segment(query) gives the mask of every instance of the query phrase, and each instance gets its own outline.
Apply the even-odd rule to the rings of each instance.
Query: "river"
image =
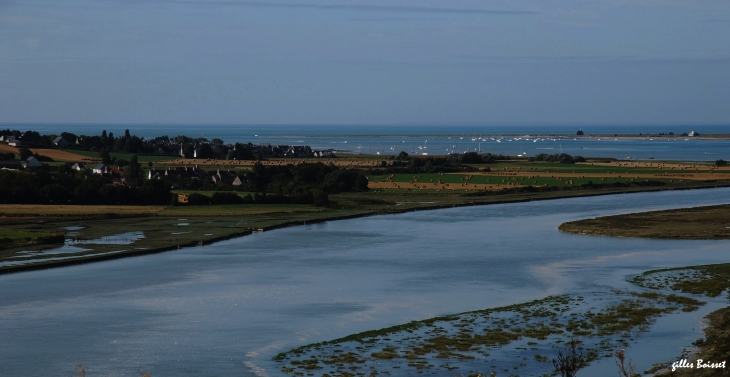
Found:
[[[69,376],[77,363],[85,363],[90,376],[138,376],[140,370],[150,371],[153,376],[282,376],[272,356],[293,347],[438,315],[506,305],[563,293],[585,294],[610,288],[629,288],[624,280],[647,269],[727,262],[729,241],[691,241],[628,239],[561,234],[556,228],[565,221],[611,214],[726,203],[730,188],[653,192],[457,208],[354,219],[281,229],[199,247],[118,260],[0,276],[0,369],[3,375]],[[639,369],[678,355],[689,339],[700,337],[699,312],[693,313],[659,339],[667,354],[652,352],[642,359],[640,338],[634,354]],[[607,368],[605,376],[615,376],[615,369]]]

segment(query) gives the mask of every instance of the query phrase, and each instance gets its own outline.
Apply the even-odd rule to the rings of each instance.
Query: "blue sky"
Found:
[[[634,1],[606,0],[601,1],[355,0],[263,1],[203,0],[137,1],[131,0],[0,0],[0,122],[308,124],[691,124],[730,123],[730,1]]]

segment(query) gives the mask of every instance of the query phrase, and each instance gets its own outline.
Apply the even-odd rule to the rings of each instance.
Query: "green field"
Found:
[[[651,166],[634,167],[611,165],[594,165],[590,163],[581,163],[573,164],[542,162],[501,162],[492,164],[469,165],[478,168],[483,168],[488,167],[494,172],[512,171],[533,172],[567,173],[586,174],[656,174],[667,173],[671,174],[684,173],[709,173],[712,167],[708,165],[701,165],[695,168],[686,165],[684,170],[668,167],[659,168],[660,163],[654,162],[645,162]]]
[[[437,183],[440,181],[445,184],[473,184],[531,186],[564,186],[569,185],[571,180],[573,185],[580,185],[592,182],[597,184],[604,183],[644,181],[648,179],[637,179],[630,177],[610,177],[605,179],[594,177],[577,178],[575,177],[540,177],[532,178],[521,176],[506,176],[482,175],[479,173],[474,173],[469,180],[469,175],[461,174],[395,174],[392,179],[392,182],[401,183],[408,183],[412,182],[416,183],[425,184]],[[369,177],[370,182],[385,182],[389,176],[383,175]],[[651,178],[652,181],[668,182],[672,179],[664,178]]]
[[[170,155],[144,155],[138,154],[138,158],[139,162],[155,162],[173,159],[178,158],[178,156]],[[64,151],[70,153],[76,154],[81,156],[95,158],[99,158],[99,152],[89,151],[84,150],[66,149],[61,149]],[[133,154],[125,153],[119,153],[114,152],[110,153],[111,158],[122,159],[128,161],[130,161]]]
[[[320,207],[316,207],[312,205],[294,204],[227,204],[225,205],[203,205],[195,206],[189,205],[173,206],[167,208],[158,214],[160,216],[230,216],[253,215],[276,213],[322,212],[324,209]]]
[[[53,235],[52,233],[42,232],[17,231],[17,230],[0,230],[0,239],[20,240],[25,239],[29,239],[33,240],[41,237],[45,237]]]

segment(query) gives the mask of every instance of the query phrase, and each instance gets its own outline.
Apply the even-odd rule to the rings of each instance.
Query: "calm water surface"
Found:
[[[138,136],[148,138],[165,135],[172,137],[182,134],[192,137],[219,138],[226,142],[261,143],[292,145],[308,145],[315,149],[333,149],[347,153],[394,155],[402,151],[412,154],[444,155],[450,153],[478,152],[495,154],[535,156],[540,153],[552,154],[565,153],[587,157],[611,157],[620,159],[647,160],[715,161],[719,159],[730,160],[730,141],[686,138],[682,137],[670,140],[646,137],[634,139],[616,139],[612,137],[589,135],[654,134],[673,132],[677,135],[696,129],[701,134],[730,134],[730,125],[708,125],[698,126],[676,125],[571,126],[559,125],[546,126],[448,125],[277,125],[223,125],[117,124],[111,125],[79,124],[0,124],[0,127],[23,130],[34,130],[44,134],[59,134],[63,132],[71,132],[80,135],[100,135],[103,128],[117,136],[123,135],[125,129]],[[574,135],[578,129],[583,129],[587,138],[583,139],[543,137],[536,141],[534,135]]]
[[[5,375],[68,376],[77,363],[85,363],[92,376],[137,376],[141,368],[155,376],[281,376],[271,356],[293,347],[431,316],[506,305],[563,293],[589,294],[602,289],[630,287],[623,279],[648,269],[730,261],[729,241],[674,241],[627,239],[560,234],[555,228],[564,221],[609,214],[722,203],[727,202],[730,188],[607,196],[460,208],[357,219],[276,230],[206,246],[153,255],[56,269],[0,276],[0,371]],[[689,338],[697,329],[694,316],[685,327],[666,334],[667,356],[639,361],[640,368],[678,355],[686,341],[677,338],[677,331]],[[605,374],[613,377],[617,371],[610,367]]]

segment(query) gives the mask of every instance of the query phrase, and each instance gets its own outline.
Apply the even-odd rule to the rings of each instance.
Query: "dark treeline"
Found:
[[[215,192],[211,198],[198,194],[192,194],[188,196],[188,203],[193,205],[200,204],[240,204],[244,203],[283,204],[288,203],[325,205],[329,203],[328,194],[353,191],[368,191],[368,181],[364,172],[360,170],[340,168],[332,164],[314,163],[280,166],[265,166],[258,163],[253,166],[251,171],[246,173],[246,182],[237,189],[255,193],[241,197],[234,193]]]
[[[89,175],[85,172],[77,172],[62,164],[57,169],[41,168],[31,172],[0,170],[0,203],[27,204],[109,204],[132,205],[169,204],[172,199],[169,183],[162,181],[140,181],[129,186],[108,184],[108,180],[100,176]]]
[[[35,147],[49,148],[53,146],[53,138],[51,137],[56,135],[42,135],[35,131],[28,131],[22,132],[18,130],[11,130],[8,129],[4,130],[0,130],[0,136],[13,136],[17,139],[22,139],[24,144]]]
[[[461,156],[453,155],[434,157],[416,157],[410,156],[405,152],[400,152],[399,155],[390,157],[390,162],[382,161],[380,167],[367,169],[367,175],[393,174],[404,173],[443,173],[454,172],[473,171],[477,169],[463,165],[460,160]]]
[[[21,132],[17,130],[0,130],[0,136],[14,136],[22,141],[23,145],[29,147],[52,148],[56,146],[52,143],[56,137],[61,137],[67,143],[64,148],[98,152],[106,164],[114,161],[111,157],[104,158],[110,153],[148,154],[153,155],[182,155],[187,158],[219,159],[224,160],[259,160],[270,157],[283,157],[286,151],[280,148],[246,143],[225,144],[221,139],[192,138],[182,135],[174,137],[160,136],[150,139],[145,139],[132,134],[128,129],[121,135],[117,136],[112,132],[102,131],[100,135],[79,135],[68,132],[62,132],[58,135],[54,134],[42,135],[34,131]],[[303,151],[304,157],[314,157],[311,148],[307,146]]]
[[[568,154],[564,153],[556,154],[549,154],[541,153],[533,157],[529,157],[527,161],[541,161],[548,162],[569,163],[586,162],[585,158],[581,156],[572,156]]]
[[[477,168],[465,164],[488,164],[500,161],[510,160],[509,156],[499,155],[489,153],[481,154],[474,152],[467,152],[463,154],[453,154],[435,157],[430,156],[426,157],[418,157],[410,156],[405,152],[400,152],[399,155],[391,157],[390,162],[383,161],[380,167],[368,169],[368,175],[410,173],[440,173],[477,171]],[[488,167],[482,170],[489,170]]]
[[[510,160],[510,157],[505,155],[500,155],[488,153],[480,154],[476,152],[465,152],[459,156],[459,162],[466,164],[474,164],[493,163],[499,161],[503,161]]]
[[[332,164],[326,165],[322,163],[308,163],[295,165],[277,166],[267,166],[257,163],[247,175],[247,181],[244,187],[247,191],[277,193],[292,195],[299,194],[311,189],[320,189],[328,193],[336,193],[350,191],[366,191],[368,182],[364,173],[359,170],[340,168]]]

